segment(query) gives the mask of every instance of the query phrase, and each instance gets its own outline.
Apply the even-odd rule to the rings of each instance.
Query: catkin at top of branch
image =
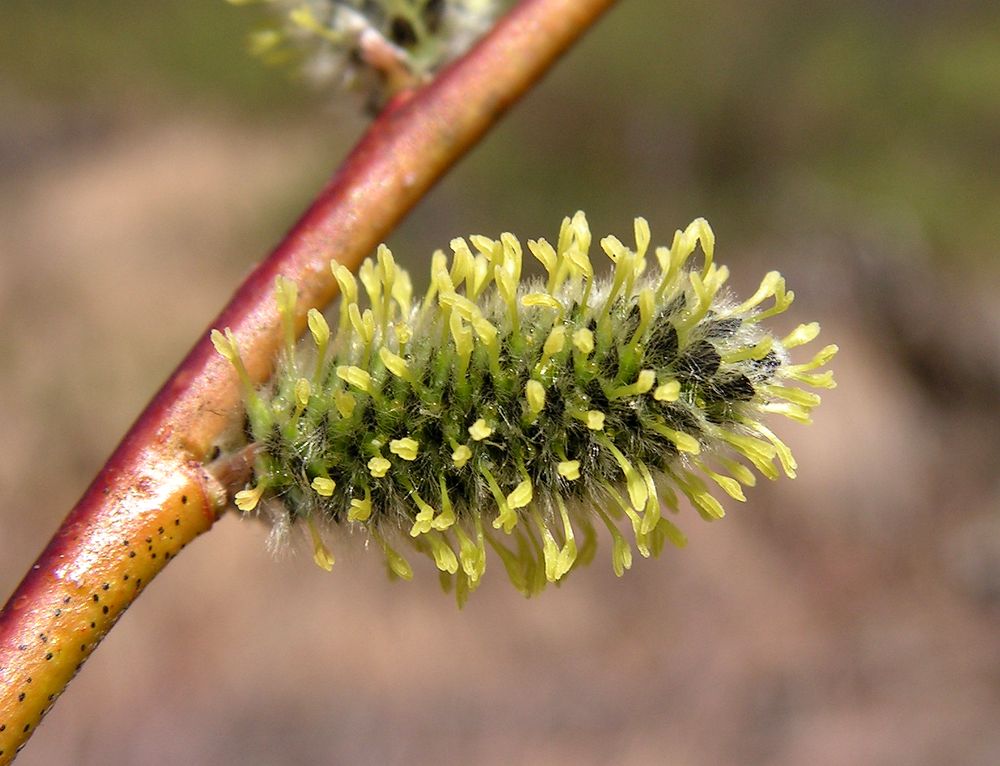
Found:
[[[271,19],[250,36],[251,51],[271,64],[295,63],[316,85],[329,85],[366,94],[369,107],[376,109],[400,90],[420,83],[463,53],[486,31],[507,0],[228,0],[235,5],[258,4],[268,7]]]

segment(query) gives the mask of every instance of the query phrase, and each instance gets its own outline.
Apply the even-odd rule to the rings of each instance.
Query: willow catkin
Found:
[[[714,234],[702,218],[676,233],[671,246],[651,249],[647,221],[636,218],[634,248],[609,235],[599,244],[612,263],[610,276],[597,279],[590,260],[591,234],[583,213],[564,220],[557,242],[528,241],[528,251],[543,264],[547,279],[521,282],[522,246],[513,235],[452,240],[451,257],[435,252],[427,295],[414,302],[410,280],[385,246],[361,266],[358,282],[344,266],[331,264],[342,293],[335,335],[320,312],[309,311],[310,350],[295,349],[292,327],[296,301],[295,285],[279,276],[275,291],[287,338],[280,368],[270,384],[258,390],[249,383],[231,333],[212,333],[217,349],[232,362],[243,383],[248,437],[259,446],[253,482],[234,499],[244,513],[264,506],[281,531],[301,522],[311,531],[317,563],[328,569],[334,560],[323,538],[330,526],[360,530],[381,547],[390,573],[408,580],[413,572],[401,549],[406,546],[431,557],[460,602],[480,583],[492,547],[516,588],[530,596],[594,556],[596,526],[606,526],[612,538],[612,565],[619,576],[632,565],[632,544],[642,556],[658,555],[667,540],[681,547],[685,537],[663,511],[675,515],[684,496],[703,518],[714,521],[725,514],[717,493],[742,501],[757,472],[771,479],[796,475],[792,453],[762,420],[770,413],[807,423],[820,397],[806,388],[833,388],[832,372],[818,372],[838,350],[827,345],[805,363],[793,363],[788,352],[817,338],[818,323],[802,324],[780,339],[763,328],[762,321],[785,311],[794,299],[778,272],[767,273],[756,293],[742,303],[723,290],[729,271],[714,262]],[[696,268],[692,257],[699,244],[703,256]]]

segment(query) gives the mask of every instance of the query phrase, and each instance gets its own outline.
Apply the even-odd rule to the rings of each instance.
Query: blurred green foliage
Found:
[[[914,218],[937,257],[990,262],[1000,237],[1000,2],[952,3],[911,0],[828,3],[812,0],[745,4],[713,0],[698,4],[650,0],[624,0],[493,136],[479,155],[459,170],[464,193],[453,198],[472,201],[454,232],[517,225],[520,232],[549,231],[554,216],[582,206],[620,229],[637,212],[679,224],[700,213],[725,222],[727,234],[767,241],[783,219],[808,222],[818,213],[879,218],[884,212]],[[270,69],[245,54],[245,34],[260,21],[258,8],[236,8],[218,0],[178,0],[168,3],[5,0],[0,27],[0,89],[44,100],[114,104],[136,96],[178,105],[216,103],[244,118],[328,118],[329,97],[314,95],[287,72]]]

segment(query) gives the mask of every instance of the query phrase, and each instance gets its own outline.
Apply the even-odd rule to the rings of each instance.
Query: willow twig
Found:
[[[206,331],[135,423],[0,612],[0,766],[10,762],[81,665],[137,595],[183,546],[211,527],[228,502],[227,489],[204,468],[238,411],[239,393],[227,364],[214,352]],[[274,252],[253,271],[210,327],[231,327],[252,378],[261,382],[268,376],[282,337],[271,291],[275,275],[282,274],[299,284],[299,329],[309,308],[323,306],[335,296],[336,284],[327,265],[332,258],[354,268],[445,173],[606,9],[614,0],[523,0],[478,45],[422,89],[398,95],[377,118],[331,180]]]

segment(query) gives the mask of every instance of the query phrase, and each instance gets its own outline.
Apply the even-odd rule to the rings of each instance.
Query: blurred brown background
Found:
[[[440,593],[429,565],[408,586],[387,583],[376,555],[342,553],[332,576],[315,569],[305,551],[275,563],[264,551],[264,528],[229,517],[185,552],[131,609],[46,720],[19,764],[715,764],[1000,764],[1000,396],[1000,4],[929,1],[702,3],[626,0],[414,213],[391,241],[398,259],[421,274],[431,251],[461,232],[554,236],[561,215],[585,208],[596,232],[630,235],[632,215],[647,215],[660,242],[696,215],[709,217],[738,287],[745,290],[768,268],[783,271],[798,294],[795,319],[821,319],[826,340],[839,342],[838,389],[828,394],[811,429],[779,423],[800,460],[800,479],[759,486],[724,522],[709,526],[688,512],[681,521],[692,543],[615,579],[605,544],[594,566],[529,602],[507,585],[496,563],[463,613]],[[248,58],[242,49],[255,12],[211,0],[162,3],[4,0],[0,18],[0,586],[5,599],[140,409],[246,273],[290,225],[363,127],[351,104],[336,106]]]

